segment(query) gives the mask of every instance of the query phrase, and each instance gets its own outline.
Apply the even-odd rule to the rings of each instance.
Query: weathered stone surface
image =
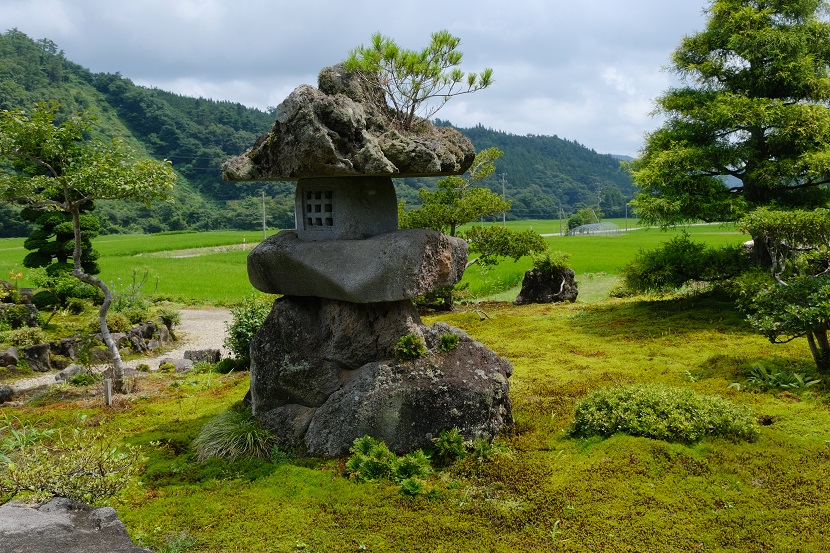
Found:
[[[75,375],[79,374],[85,370],[83,366],[79,364],[72,364],[58,372],[55,376],[55,380],[59,382],[67,382],[72,379]]]
[[[336,301],[322,298],[284,296],[276,301],[264,324],[251,343],[251,404],[255,413],[267,411],[288,404],[296,404],[311,407],[320,406],[341,384],[351,371],[371,361],[389,358],[394,344],[405,334],[419,333],[420,318],[410,301],[363,304]]]
[[[38,310],[34,305],[25,304],[0,303],[0,317],[8,322],[12,328],[19,328],[25,326],[34,327],[38,326]]]
[[[447,127],[434,127],[429,121],[419,124],[416,132],[401,133],[390,125],[383,103],[372,101],[372,95],[367,93],[360,78],[347,72],[340,65],[323,69],[318,80],[319,89],[304,84],[295,90],[276,108],[276,120],[270,133],[260,136],[251,149],[223,164],[222,171],[223,179],[232,181],[293,180],[312,177],[355,176],[436,176],[462,173],[470,167],[475,155],[473,144],[454,129]]]
[[[13,502],[0,506],[0,549],[6,553],[99,553],[105,551],[109,553],[153,553],[148,549],[137,547],[132,542],[123,524],[112,507],[96,508],[63,498],[56,498],[43,505],[30,505]]]
[[[0,351],[0,366],[16,366],[19,361],[19,352],[17,348],[12,346],[7,349],[3,351]]]
[[[447,353],[436,353],[408,363],[378,362],[368,364],[361,368],[314,413],[305,436],[305,445],[310,454],[320,456],[335,456],[347,453],[355,438],[368,434],[387,443],[391,450],[400,453],[431,446],[433,439],[444,429],[458,428],[466,438],[492,439],[505,424],[512,424],[508,379],[513,370],[509,362],[474,341],[461,341],[455,350]]]
[[[457,329],[442,323],[424,327],[410,301],[379,304],[355,304],[317,298],[282,297],[277,302],[251,345],[251,390],[248,400],[256,417],[284,443],[301,446],[311,455],[334,456],[346,453],[355,438],[368,434],[387,442],[394,451],[402,452],[428,446],[441,430],[458,427],[467,438],[493,438],[503,426],[512,424],[508,379],[512,372],[511,364]],[[423,339],[430,352],[416,361],[398,363],[391,359],[393,345],[405,334],[415,334]],[[436,351],[441,336],[448,333],[459,335],[459,344],[453,351],[443,353]]]
[[[220,349],[202,349],[200,350],[186,350],[184,353],[184,358],[190,360],[194,363],[201,362],[206,362],[212,364],[218,363],[221,358]]]
[[[302,179],[298,182],[295,197],[295,211],[297,218],[297,234],[301,240],[355,240],[398,230],[398,208],[395,190],[391,179],[387,177],[348,177],[346,178],[314,178]]]
[[[187,372],[193,369],[194,364],[192,360],[188,359],[168,358],[162,358],[158,360],[158,364],[159,368],[163,365],[168,363],[174,365],[176,373],[180,373]]]
[[[0,386],[0,404],[14,400],[14,391],[11,387],[5,386]]]
[[[418,296],[442,287],[456,284],[462,278],[467,258],[467,243],[461,239],[449,237],[437,232],[423,229],[411,229],[384,234],[363,240],[306,242],[299,239],[295,231],[283,231],[260,243],[248,256],[248,276],[255,288],[267,293],[300,296],[315,296],[357,303],[400,301]]]
[[[29,365],[31,369],[37,372],[47,372],[51,370],[50,355],[50,345],[47,343],[28,346],[23,348],[23,358]]]
[[[565,272],[558,271],[544,273],[536,269],[526,271],[522,284],[522,289],[513,304],[520,305],[534,303],[575,302],[578,294],[574,271],[568,268]]]

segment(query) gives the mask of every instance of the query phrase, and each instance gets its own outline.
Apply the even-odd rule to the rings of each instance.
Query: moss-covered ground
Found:
[[[344,459],[295,459],[279,464],[258,460],[195,462],[191,444],[204,422],[244,397],[248,385],[247,374],[152,375],[138,378],[135,391],[106,408],[95,391],[60,386],[31,397],[26,404],[1,410],[30,424],[70,427],[79,412],[87,415],[83,423],[102,426],[143,447],[147,461],[140,481],[111,502],[135,539],[160,550],[186,535],[195,552],[461,551],[826,551],[830,538],[830,377],[805,390],[760,390],[746,385],[746,371],[752,363],[808,374],[814,373],[806,342],[773,345],[751,331],[728,302],[703,294],[684,297],[607,300],[598,303],[517,307],[504,303],[482,304],[435,318],[459,327],[514,363],[515,371],[510,383],[516,427],[498,440],[508,451],[483,461],[468,458],[429,477],[425,495],[405,498],[394,483],[359,484],[344,477]],[[607,439],[573,439],[567,434],[576,402],[594,389],[619,383],[657,382],[719,396],[752,408],[761,426],[761,437],[753,443],[709,439],[688,446],[620,435]]]

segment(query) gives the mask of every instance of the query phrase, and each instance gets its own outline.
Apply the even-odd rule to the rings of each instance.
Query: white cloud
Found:
[[[462,39],[463,69],[470,72],[493,66],[496,82],[490,89],[452,100],[437,116],[463,126],[480,124],[518,134],[547,134],[575,140],[601,152],[635,155],[644,133],[657,123],[648,116],[653,101],[672,81],[660,70],[683,35],[702,29],[705,0],[627,0],[583,0],[579,2],[552,2],[548,0],[449,2],[442,0],[403,0],[391,4],[385,0],[303,0],[133,0],[117,3],[106,0],[0,0],[0,31],[15,27],[33,38],[49,38],[65,51],[67,58],[96,72],[118,72],[138,83],[184,94],[233,101],[261,108],[280,103],[295,86],[315,83],[318,70],[342,60],[351,48],[368,42],[372,33],[380,31],[407,48],[419,49],[427,43],[431,32],[445,28]]]

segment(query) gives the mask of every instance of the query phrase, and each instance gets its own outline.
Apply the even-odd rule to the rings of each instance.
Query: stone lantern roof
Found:
[[[385,113],[389,108],[381,101],[376,101],[377,93],[367,90],[366,79],[337,65],[322,70],[318,78],[318,89],[304,84],[297,88],[276,108],[276,120],[270,132],[262,135],[250,149],[224,163],[222,167],[223,179],[229,181],[297,180],[307,178],[332,177],[423,177],[462,174],[469,168],[475,158],[475,150],[470,140],[451,127],[436,127],[427,121],[419,121],[413,131],[407,132],[393,127]]]

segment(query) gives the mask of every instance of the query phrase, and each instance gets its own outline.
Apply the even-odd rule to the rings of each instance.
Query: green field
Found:
[[[253,290],[247,278],[245,259],[250,248],[261,239],[261,233],[237,231],[146,235],[109,235],[96,238],[93,246],[100,252],[101,278],[121,289],[132,282],[134,270],[140,275],[147,269],[149,276],[144,291],[168,295],[187,303],[229,304],[239,300]],[[620,270],[639,250],[652,248],[684,230],[696,240],[716,246],[743,242],[746,238],[738,233],[733,226],[713,225],[687,226],[667,231],[653,228],[624,232],[618,236],[551,236],[546,238],[552,249],[567,252],[581,290],[580,301],[594,301],[604,298]],[[531,259],[524,258],[516,262],[506,260],[496,267],[483,271],[475,264],[469,269],[462,282],[468,284],[471,301],[494,297],[512,300],[516,295],[524,272],[531,267]],[[27,252],[23,248],[24,239],[0,239],[0,279],[11,271],[23,271],[20,287],[29,285],[22,262]],[[558,233],[558,221],[508,221],[508,226],[520,230],[530,228],[543,234]],[[609,220],[624,228],[624,220]]]

